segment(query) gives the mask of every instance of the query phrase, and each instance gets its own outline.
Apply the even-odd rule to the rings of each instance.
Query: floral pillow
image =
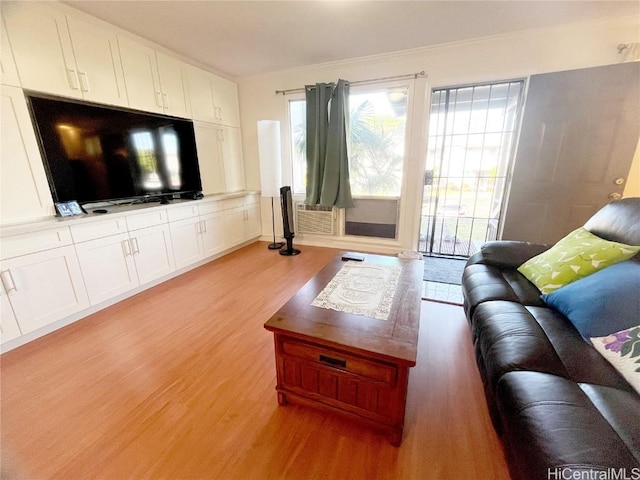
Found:
[[[617,332],[605,337],[599,337],[591,338],[592,343],[598,352],[617,369],[620,374],[640,393],[640,326],[637,326]]]
[[[556,243],[553,247],[529,260],[517,269],[544,294],[550,293],[574,281],[587,276],[606,267],[631,258],[640,251],[640,246],[633,246],[605,240],[591,233],[583,227],[572,232]]]

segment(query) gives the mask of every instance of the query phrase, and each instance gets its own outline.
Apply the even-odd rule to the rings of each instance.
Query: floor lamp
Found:
[[[274,197],[280,197],[281,169],[281,151],[280,128],[280,122],[273,120],[259,120],[257,124],[259,154],[261,187],[261,196],[271,198],[272,227],[273,235],[273,242],[268,245],[269,250],[278,250],[285,244],[282,242],[276,242],[275,231]]]

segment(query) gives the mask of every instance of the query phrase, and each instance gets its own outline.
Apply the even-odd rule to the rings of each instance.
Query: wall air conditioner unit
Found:
[[[306,205],[301,202],[296,202],[295,206],[296,218],[296,229],[297,233],[328,235],[335,235],[335,229],[336,225],[334,211],[333,207],[329,207],[317,205],[313,206]]]

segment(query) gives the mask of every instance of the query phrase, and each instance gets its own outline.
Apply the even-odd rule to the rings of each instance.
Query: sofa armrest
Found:
[[[533,243],[518,241],[492,241],[482,245],[481,250],[469,258],[467,265],[476,264],[483,264],[492,265],[500,267],[507,267],[516,268],[531,258],[551,248],[551,245]]]

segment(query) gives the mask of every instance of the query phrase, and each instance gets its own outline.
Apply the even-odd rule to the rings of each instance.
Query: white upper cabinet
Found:
[[[65,15],[54,10],[26,2],[18,2],[3,4],[2,12],[18,71],[24,88],[71,97],[82,98],[74,60],[71,40],[66,23]]]
[[[240,127],[239,103],[238,99],[237,86],[236,84],[226,79],[212,75],[213,94],[215,118],[215,121],[224,125],[235,127]]]
[[[193,66],[189,66],[187,73],[190,102],[193,119],[204,122],[216,122],[214,107],[211,74],[203,70],[197,68]]]
[[[187,72],[191,107],[193,119],[205,122],[209,122],[236,127],[240,127],[239,104],[236,84],[230,81],[195,67],[190,67]]]
[[[0,54],[0,83],[12,86],[20,86],[20,82],[12,51],[10,45],[7,35],[4,20],[2,20],[0,33],[1,37]]]
[[[117,36],[113,33],[84,22],[72,17],[66,17],[70,33],[76,61],[78,81],[84,99],[103,103],[127,106],[127,101],[124,79],[117,41]]]
[[[0,120],[2,127],[0,131],[0,216],[2,223],[12,223],[44,217],[54,214],[53,202],[25,99],[21,89],[3,85],[0,89],[0,105],[1,111]]]
[[[196,122],[194,126],[203,193],[209,194],[240,191],[245,189],[245,178],[240,129],[221,125]]]
[[[69,97],[78,98],[110,104],[126,105],[126,98],[115,34],[96,25],[87,23],[76,18],[71,18],[56,10],[43,5],[26,2],[4,4],[2,11],[10,44],[21,83],[23,88]]]
[[[187,99],[186,78],[186,66],[181,62],[146,46],[124,37],[119,37],[119,43],[129,104],[133,108],[182,117],[191,117]]]
[[[170,115],[187,118],[191,117],[190,107],[187,94],[188,90],[187,81],[186,64],[176,59],[170,57],[160,52],[156,52],[156,57],[158,66],[162,96],[164,112]]]
[[[224,126],[220,128],[220,142],[224,169],[225,183],[225,191],[232,192],[244,190],[245,186],[245,177],[241,134],[238,128]]]
[[[162,98],[159,75],[155,54],[155,50],[124,37],[118,38],[128,98],[130,107],[152,112],[163,113]]]
[[[216,125],[207,123],[194,122],[194,128],[200,173],[202,184],[202,192],[206,195],[225,192],[226,188],[223,163],[222,162],[222,154],[219,139],[219,134],[220,127]]]

